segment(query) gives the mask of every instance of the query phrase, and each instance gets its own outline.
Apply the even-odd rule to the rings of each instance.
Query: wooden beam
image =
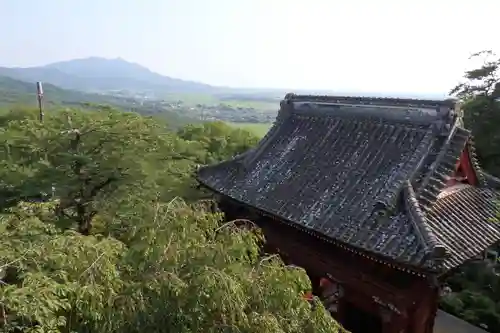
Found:
[[[268,226],[264,226],[263,230],[267,240],[271,244],[287,254],[290,261],[315,275],[330,277],[342,284],[356,289],[364,294],[381,299],[400,308],[406,308],[412,305],[413,298],[407,296],[412,293],[423,287],[424,281],[417,283],[406,290],[401,290],[377,280],[377,278],[364,269],[361,265],[363,261],[358,259],[352,254],[348,252],[342,253],[333,250],[328,254],[322,251],[318,251],[315,247],[308,243],[302,242],[281,230]],[[338,260],[343,254],[344,260]]]

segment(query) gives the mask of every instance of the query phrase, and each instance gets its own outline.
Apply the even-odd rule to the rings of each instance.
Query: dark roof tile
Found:
[[[203,169],[198,173],[201,179],[216,190],[240,201],[299,224],[346,243],[356,243],[359,247],[379,253],[389,252],[397,254],[412,251],[398,250],[398,246],[420,246],[411,236],[412,228],[407,216],[379,217],[376,210],[393,205],[404,182],[412,173],[425,153],[421,148],[427,146],[432,135],[431,128],[402,123],[398,125],[338,118],[320,119],[305,116],[293,117],[279,129],[275,138],[249,166],[242,159]],[[411,239],[406,243],[400,243],[401,239]]]

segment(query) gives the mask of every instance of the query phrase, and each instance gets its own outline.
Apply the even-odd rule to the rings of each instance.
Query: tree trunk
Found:
[[[77,215],[76,218],[78,225],[78,231],[83,235],[89,235],[91,231],[92,225],[92,220],[95,215],[95,211],[89,212],[87,212],[87,210],[84,204],[80,203],[79,202],[76,206],[76,211]]]

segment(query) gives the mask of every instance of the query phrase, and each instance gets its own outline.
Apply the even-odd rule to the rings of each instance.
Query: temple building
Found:
[[[303,267],[311,279],[316,294],[320,295],[333,316],[347,329],[355,333],[432,333],[442,281],[459,266],[481,254],[500,239],[500,223],[496,222],[500,180],[485,173],[478,164],[471,133],[464,128],[459,107],[454,101],[443,101],[317,96],[286,94],[274,125],[255,148],[222,163],[201,167],[197,173],[198,182],[216,195],[219,206],[228,219],[246,218],[256,222],[265,234],[268,248],[280,254],[286,262]]]

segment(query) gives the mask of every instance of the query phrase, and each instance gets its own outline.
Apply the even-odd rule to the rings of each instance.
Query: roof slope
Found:
[[[500,223],[492,220],[497,219],[498,205],[500,198],[499,193],[487,188],[479,188],[462,184],[448,188],[440,194],[436,203],[426,216],[426,222],[435,235],[440,244],[446,247],[449,253],[448,259],[444,262],[447,268],[455,267],[477,255],[500,239]]]
[[[426,101],[397,101],[335,98],[331,97],[290,96],[283,103],[276,123],[256,149],[218,165],[201,168],[198,173],[199,180],[209,187],[236,200],[284,219],[306,230],[313,231],[327,238],[413,265],[431,267],[448,255],[449,244],[437,237],[444,234],[442,230],[427,223],[426,215],[436,201],[440,190],[444,187],[445,173],[452,169],[469,135],[456,130],[450,104]],[[439,216],[440,210],[432,215]]]

